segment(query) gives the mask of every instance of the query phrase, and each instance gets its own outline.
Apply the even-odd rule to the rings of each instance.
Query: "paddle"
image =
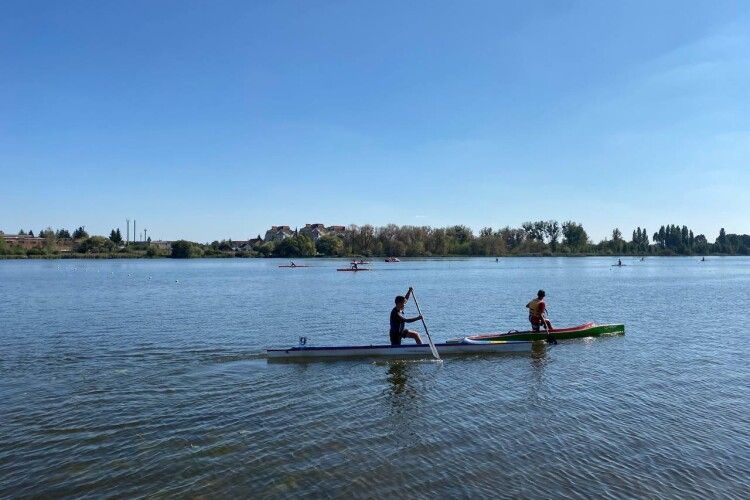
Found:
[[[553,337],[549,330],[547,326],[547,323],[543,314],[541,320],[542,318],[542,323],[547,334],[547,339],[546,339],[548,344],[558,344],[557,340]]]
[[[416,308],[419,315],[422,319],[421,318],[429,343],[429,345],[433,355],[437,360],[441,359],[435,346],[428,331],[427,327],[421,312],[416,296],[412,286],[411,296],[413,297]]]

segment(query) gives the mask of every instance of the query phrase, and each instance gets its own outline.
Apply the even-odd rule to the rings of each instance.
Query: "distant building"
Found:
[[[312,224],[307,224],[298,232],[302,235],[306,236],[316,242],[320,237],[327,235],[328,233],[324,225],[320,223],[316,223]]]
[[[74,247],[74,241],[70,238],[57,238],[55,241],[55,245],[56,249],[60,252],[72,252]]]
[[[173,241],[157,240],[155,241],[151,241],[151,245],[156,246],[159,250],[170,251],[171,251]]]
[[[45,238],[23,235],[10,235],[2,234],[1,236],[5,241],[8,246],[20,247],[26,250],[36,248],[43,248],[46,242]]]
[[[346,228],[345,226],[337,225],[333,225],[325,228],[326,232],[330,235],[339,237],[343,237],[344,236],[346,232]]]
[[[230,242],[231,246],[231,250],[236,252],[245,251],[249,251],[253,250],[255,246],[263,243],[263,239],[259,237],[246,240],[239,240]]]
[[[274,241],[280,241],[284,239],[289,237],[294,236],[295,232],[291,230],[289,226],[272,226],[266,233],[264,239],[265,242]]]

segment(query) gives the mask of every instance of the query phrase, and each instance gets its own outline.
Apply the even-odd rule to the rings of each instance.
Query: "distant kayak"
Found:
[[[348,272],[366,271],[370,271],[372,269],[366,268],[356,268],[358,269],[352,268],[338,268],[337,271]]]
[[[383,261],[385,262],[392,263],[399,262],[401,261],[397,258],[393,257],[389,258],[387,258]]]
[[[627,264],[612,264],[611,267],[623,267],[627,266]]]
[[[303,265],[293,265],[295,266],[289,265],[280,265],[277,267],[282,268],[304,268],[311,267],[313,266]]]

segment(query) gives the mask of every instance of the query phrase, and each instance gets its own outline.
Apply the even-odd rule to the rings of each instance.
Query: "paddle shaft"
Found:
[[[422,323],[426,333],[431,350],[433,355],[436,359],[440,360],[440,357],[436,348],[432,340],[427,327],[425,321],[423,317],[415,294],[412,287],[411,296],[413,297],[416,308],[418,313],[421,318]]]
[[[547,314],[546,307],[545,308],[545,313],[542,314],[542,323],[547,334],[547,342],[550,344],[557,344],[557,340],[553,337],[549,330],[547,326],[547,319],[545,318],[545,314],[546,312]]]

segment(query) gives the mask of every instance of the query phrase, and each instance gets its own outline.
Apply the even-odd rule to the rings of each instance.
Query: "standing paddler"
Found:
[[[544,290],[539,290],[537,294],[537,298],[531,300],[526,306],[529,310],[529,319],[533,332],[539,332],[543,323],[548,331],[553,329],[551,322],[547,319],[543,317],[546,311],[546,305],[544,301],[545,295],[546,295]]]
[[[405,323],[411,323],[422,319],[421,315],[411,318],[406,318],[403,313],[405,305],[414,290],[410,286],[405,296],[400,295],[395,298],[395,305],[390,314],[390,337],[391,345],[396,346],[401,345],[401,340],[405,338],[411,338],[415,340],[417,344],[422,344],[421,338],[417,332],[405,329]]]

